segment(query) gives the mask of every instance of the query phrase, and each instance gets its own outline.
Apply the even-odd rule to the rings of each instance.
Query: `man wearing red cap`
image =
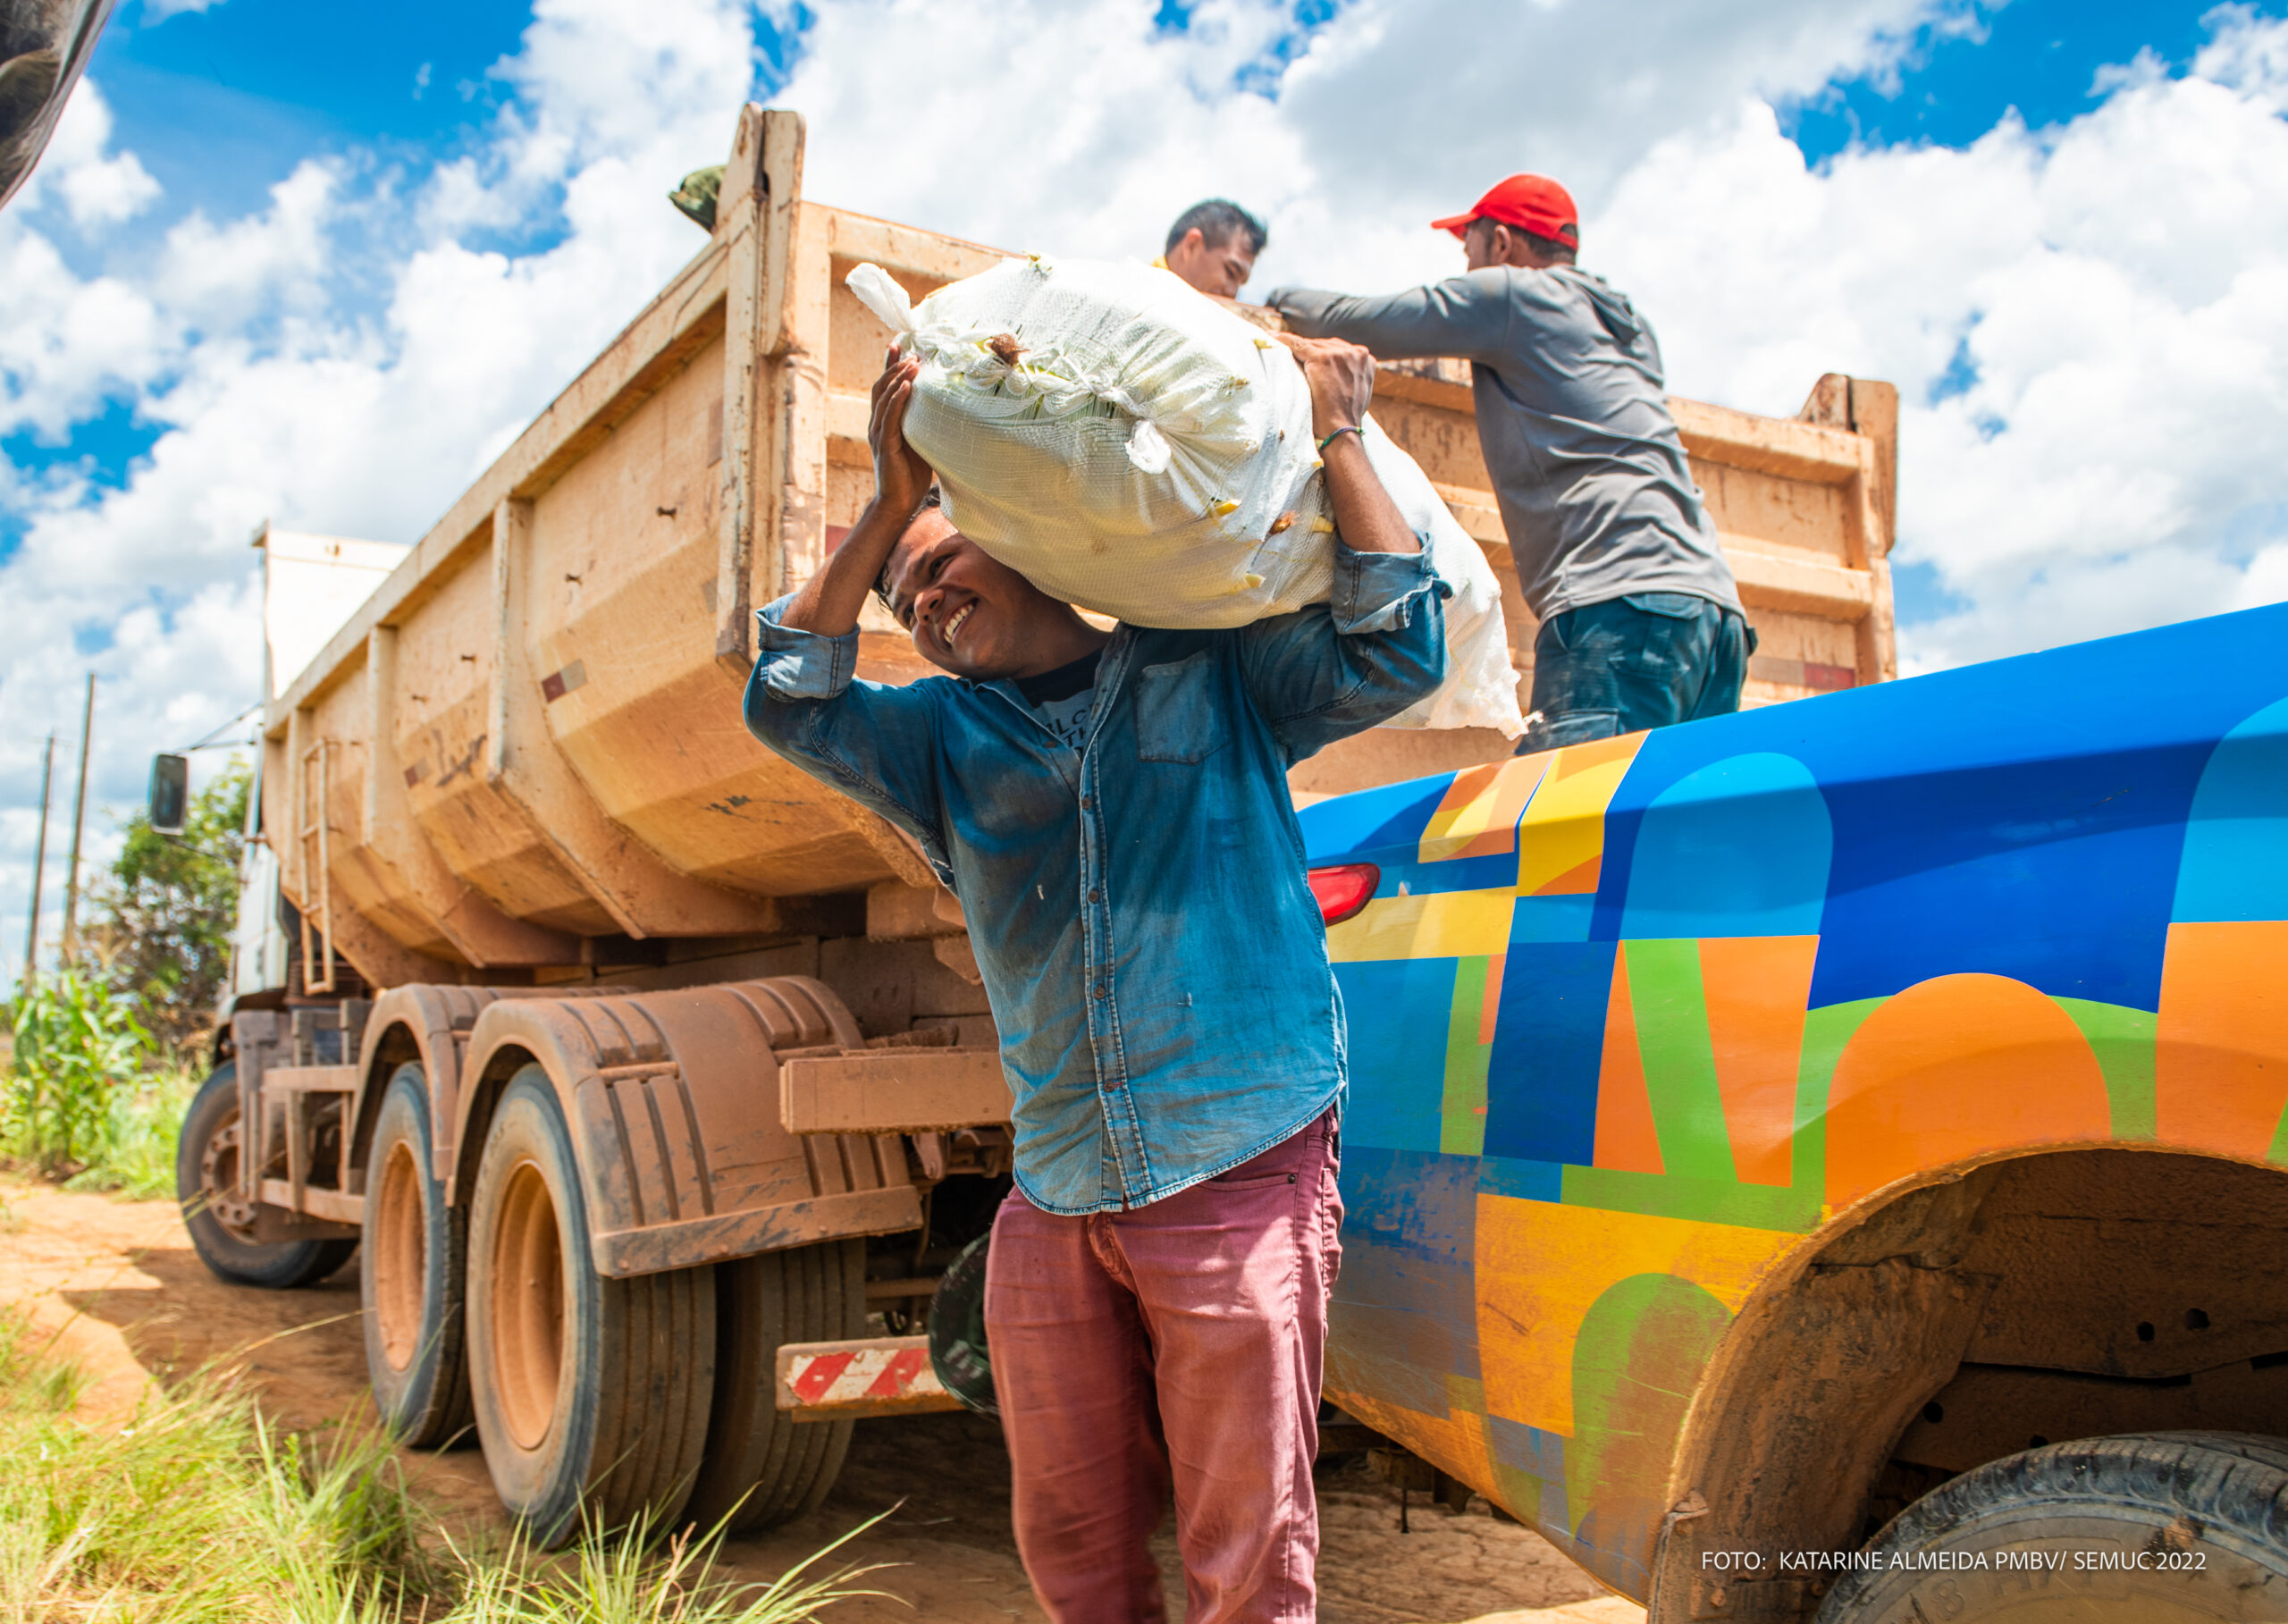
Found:
[[[1574,202],[1561,186],[1542,175],[1517,174],[1494,186],[1468,213],[1433,223],[1463,240],[1466,273],[1379,299],[1283,288],[1268,297],[1292,332],[1361,343],[1384,359],[1456,355],[1472,362],[1476,423],[1526,602],[1538,618],[1531,717],[1521,753],[1736,710],[1754,641],[1668,406],[1658,341],[1627,297],[1574,265],[1579,233]]]

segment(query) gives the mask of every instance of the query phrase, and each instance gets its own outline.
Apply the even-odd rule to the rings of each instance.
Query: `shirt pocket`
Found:
[[[1216,700],[1217,665],[1211,650],[1203,649],[1179,661],[1141,668],[1134,686],[1138,756],[1140,761],[1191,763],[1205,760],[1226,743],[1225,724]]]

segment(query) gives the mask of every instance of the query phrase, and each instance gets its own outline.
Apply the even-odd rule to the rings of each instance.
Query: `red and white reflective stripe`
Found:
[[[827,1418],[834,1415],[859,1415],[958,1408],[958,1403],[937,1379],[923,1337],[904,1337],[848,1342],[782,1345],[778,1358],[778,1409]]]

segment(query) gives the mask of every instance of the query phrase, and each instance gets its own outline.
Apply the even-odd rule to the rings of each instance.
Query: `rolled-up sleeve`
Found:
[[[1431,566],[1428,535],[1418,535],[1419,552],[1407,554],[1356,551],[1346,546],[1337,546],[1330,610],[1337,634],[1347,636],[1391,631],[1410,626],[1417,616],[1431,612],[1451,590]]]
[[[1358,552],[1338,543],[1330,603],[1268,618],[1241,631],[1241,665],[1250,696],[1294,762],[1304,759],[1333,742],[1388,720],[1436,690],[1448,672],[1443,605],[1451,588],[1435,573],[1424,539],[1424,551],[1407,554]]]
[[[777,700],[829,700],[837,697],[854,679],[859,638],[856,629],[840,636],[831,636],[783,625],[781,617],[792,597],[782,597],[757,612],[760,652],[753,679]]]
[[[769,748],[913,835],[942,879],[950,874],[937,775],[938,726],[935,679],[896,686],[855,679],[859,634],[831,636],[785,626],[781,619],[791,594],[757,611],[759,654],[745,690],[743,713],[749,730]]]

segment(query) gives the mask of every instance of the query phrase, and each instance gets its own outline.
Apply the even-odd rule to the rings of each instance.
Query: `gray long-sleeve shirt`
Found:
[[[1577,268],[1492,267],[1380,299],[1280,289],[1267,299],[1296,333],[1359,342],[1384,359],[1453,356],[1471,360],[1478,433],[1527,603],[1542,620],[1571,609],[1646,591],[1690,593],[1738,611],[1740,602],[1668,406],[1658,341],[1626,296]]]

